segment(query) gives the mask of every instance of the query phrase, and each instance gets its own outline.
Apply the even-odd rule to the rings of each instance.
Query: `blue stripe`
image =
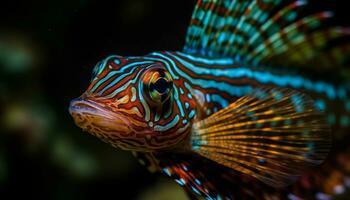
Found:
[[[137,68],[136,66],[135,68],[131,69],[128,73],[124,73],[119,76],[106,86],[98,93],[101,94],[102,94],[109,89],[114,86],[123,79],[127,77],[133,73],[134,73]],[[96,87],[96,88],[103,83],[101,80],[99,83],[98,81],[98,85],[97,83],[94,88]],[[113,73],[109,73],[107,77],[109,78],[113,75],[109,75]]]
[[[135,77],[131,80],[127,82],[127,83],[120,87],[110,94],[105,96],[107,98],[111,98],[115,96],[119,93],[126,89],[126,88],[132,84],[134,84],[140,79],[138,79],[142,71],[143,73],[143,70],[140,70]]]
[[[207,59],[200,57],[195,57],[188,54],[185,54],[181,52],[175,52],[180,55],[196,62],[198,62],[209,65],[231,65],[235,64],[235,61],[232,59]]]
[[[343,88],[337,89],[332,85],[328,83],[320,81],[318,82],[313,82],[300,76],[287,76],[289,75],[280,76],[274,75],[268,72],[264,72],[254,71],[248,68],[234,68],[218,69],[216,68],[210,69],[196,66],[182,59],[175,55],[171,54],[177,61],[181,63],[189,70],[199,75],[210,75],[218,77],[226,77],[234,79],[247,78],[253,79],[263,84],[271,83],[281,87],[290,86],[294,88],[302,88],[319,93],[325,93],[330,99],[334,99],[338,97],[345,98],[344,91],[347,91]],[[180,72],[181,76],[185,73],[181,73]],[[223,87],[227,89],[229,87]]]
[[[179,115],[176,115],[172,121],[168,123],[164,126],[158,125],[154,126],[154,130],[157,131],[162,131],[160,132],[166,131],[170,129],[175,126],[178,122],[180,118]]]
[[[223,108],[227,107],[229,104],[230,103],[219,95],[215,94],[214,94],[210,96],[212,97],[211,99],[215,102],[219,103]]]
[[[91,90],[91,92],[94,92],[101,84],[105,82],[110,78],[113,76],[114,76],[119,73],[122,74],[124,74],[125,70],[136,65],[152,64],[151,63],[153,62],[147,61],[143,62],[139,62],[131,63],[127,65],[123,66],[123,67],[116,71],[111,71],[113,72],[108,73],[108,75],[104,77],[104,78],[97,82]]]
[[[195,113],[195,110],[191,110],[189,114],[189,118],[192,119],[195,115],[196,111]]]
[[[239,97],[243,96],[252,91],[252,87],[250,86],[234,86],[225,82],[219,82],[214,80],[196,79],[193,78],[179,69],[179,68],[175,66],[174,69],[180,76],[186,79],[191,83],[199,86],[206,89],[211,88],[217,89],[217,90],[228,93],[232,96]],[[164,55],[158,54],[157,55],[161,57],[165,57]]]
[[[174,87],[174,99],[176,102],[180,111],[181,116],[184,117],[185,115],[184,110],[182,106],[178,92],[177,87],[174,86],[173,89]]]
[[[145,57],[145,58],[156,61],[163,62],[161,63],[165,64],[166,67],[174,80],[178,80],[179,78],[178,76],[174,74],[173,70],[171,68],[168,63],[161,59],[159,59],[152,57]],[[156,53],[152,53],[151,55],[155,55],[159,56],[163,58],[172,64],[172,66],[176,67],[175,66],[177,65],[173,62],[174,61],[168,58],[161,55],[163,54]]]

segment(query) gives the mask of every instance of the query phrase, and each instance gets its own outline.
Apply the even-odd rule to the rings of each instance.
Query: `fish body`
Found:
[[[147,161],[150,170],[162,172],[173,179],[195,197],[203,197],[207,199],[326,199],[337,193],[339,187],[346,189],[348,169],[340,164],[348,163],[349,157],[342,154],[348,147],[336,148],[335,155],[343,155],[342,163],[336,158],[326,159],[331,147],[332,135],[335,142],[347,137],[345,133],[350,124],[350,115],[349,82],[337,73],[332,77],[323,78],[329,68],[327,64],[331,63],[340,70],[345,56],[325,58],[320,49],[326,45],[325,39],[344,37],[350,33],[349,29],[337,27],[328,30],[317,31],[307,34],[305,30],[316,29],[320,22],[331,15],[327,12],[322,12],[297,21],[297,11],[307,3],[300,1],[296,1],[273,15],[267,15],[281,2],[277,0],[269,2],[249,1],[244,2],[223,0],[221,1],[199,1],[193,15],[183,51],[174,52],[168,51],[154,52],[144,56],[125,57],[116,55],[110,56],[97,64],[94,69],[90,86],[81,96],[70,103],[70,112],[77,125],[106,142],[118,148],[133,151],[138,158]],[[327,180],[324,184],[319,181],[322,173],[330,175],[338,172],[337,178]],[[308,69],[306,63],[321,66],[321,70]],[[340,48],[332,48],[328,55],[338,52]],[[314,167],[325,161],[325,164],[313,171]],[[285,67],[275,67],[284,61]],[[303,55],[298,54],[302,50]]]

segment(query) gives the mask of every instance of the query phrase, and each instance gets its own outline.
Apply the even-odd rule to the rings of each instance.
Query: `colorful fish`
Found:
[[[346,139],[346,132],[350,125],[350,82],[346,80],[349,70],[345,67],[350,50],[350,43],[344,43],[350,34],[349,28],[325,26],[323,22],[334,16],[331,12],[321,12],[309,15],[300,15],[307,1],[297,0],[287,5],[280,0],[199,0],[193,13],[183,51],[176,52],[164,51],[136,57],[109,56],[95,66],[90,86],[82,96],[72,101],[69,110],[79,127],[118,148],[132,151],[152,171],[159,171],[172,178],[194,198],[217,199],[329,199],[333,196],[342,194],[350,184],[350,178],[346,177],[350,170],[350,158],[347,145],[340,141]],[[327,159],[332,143],[334,148]]]

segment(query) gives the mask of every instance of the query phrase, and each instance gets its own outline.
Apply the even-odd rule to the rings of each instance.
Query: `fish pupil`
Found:
[[[163,94],[166,92],[169,87],[169,83],[163,78],[159,79],[154,83],[154,88],[158,93]]]
[[[149,69],[146,72],[143,77],[142,82],[142,88],[141,88],[146,95],[147,101],[151,104],[155,105],[159,105],[159,103],[163,103],[168,100],[172,93],[173,82],[171,77],[169,73],[164,69],[157,66],[156,67]]]

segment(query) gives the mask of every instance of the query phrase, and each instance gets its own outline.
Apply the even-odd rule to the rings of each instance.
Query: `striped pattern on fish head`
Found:
[[[189,122],[181,112],[184,109],[178,107],[182,105],[178,103],[179,99],[177,87],[181,80],[174,80],[168,70],[163,63],[152,60],[148,60],[141,57],[134,57],[126,58],[118,56],[110,56],[95,66],[91,83],[86,92],[79,98],[72,101],[70,107],[70,112],[78,126],[104,141],[122,149],[147,152],[148,151],[162,150],[173,148],[186,138],[188,138],[190,128]],[[196,106],[194,101],[188,101],[187,106],[192,108]]]

